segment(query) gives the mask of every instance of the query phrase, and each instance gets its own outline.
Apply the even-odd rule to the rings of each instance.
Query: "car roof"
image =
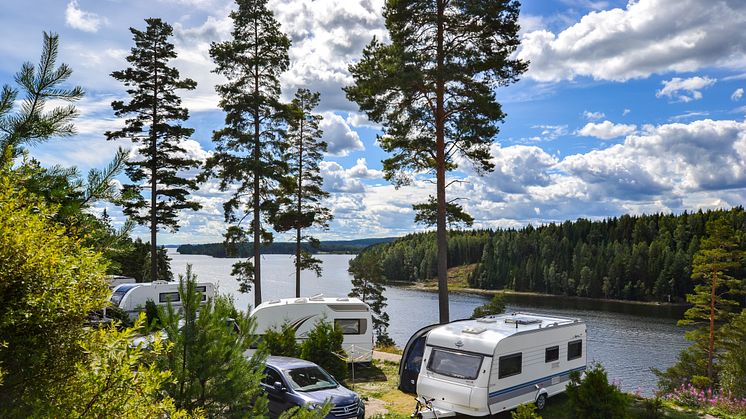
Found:
[[[318,367],[318,365],[314,363],[309,361],[296,358],[287,357],[281,356],[270,356],[267,358],[266,365],[274,367],[280,369],[286,369],[302,367]]]

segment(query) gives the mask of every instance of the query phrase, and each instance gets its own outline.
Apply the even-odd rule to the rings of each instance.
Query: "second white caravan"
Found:
[[[179,282],[156,281],[147,283],[126,283],[116,286],[113,291],[110,301],[114,306],[122,309],[127,312],[128,316],[133,319],[137,318],[138,314],[143,311],[148,300],[152,301],[158,306],[166,306],[169,302],[175,307],[181,307],[181,301],[179,291]],[[216,292],[214,284],[206,282],[196,283],[196,290],[202,293],[202,303],[214,297]]]
[[[436,327],[427,333],[416,389],[419,401],[416,415],[423,418],[452,416],[458,414],[473,416],[493,415],[514,408],[525,403],[535,403],[540,410],[544,407],[549,397],[564,391],[573,371],[584,371],[586,367],[586,324],[578,319],[523,313],[512,313],[456,322]]]
[[[348,362],[358,362],[367,363],[372,361],[373,342],[372,319],[370,307],[358,298],[325,298],[321,295],[305,298],[290,298],[274,300],[262,303],[251,312],[251,316],[256,320],[256,334],[263,335],[268,330],[273,329],[280,330],[285,323],[289,324],[295,331],[297,340],[304,340],[309,332],[314,328],[317,322],[323,320],[333,323],[341,329],[344,335],[343,348],[347,354]]]

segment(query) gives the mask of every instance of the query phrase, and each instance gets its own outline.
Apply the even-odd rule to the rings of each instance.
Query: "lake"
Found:
[[[678,353],[689,344],[683,337],[684,330],[675,325],[683,310],[679,307],[646,305],[527,295],[518,295],[507,298],[507,311],[528,311],[582,318],[586,322],[588,330],[588,360],[601,362],[608,372],[610,380],[618,382],[624,390],[651,394],[655,387],[655,377],[650,371],[651,367],[664,369],[673,364]],[[389,333],[399,346],[404,346],[409,337],[419,328],[438,322],[438,302],[436,293],[387,286],[386,294],[390,319]],[[253,293],[238,293],[238,282],[229,274],[235,259],[221,259],[198,255],[181,255],[169,248],[172,269],[175,275],[184,274],[187,264],[191,264],[199,280],[216,283],[220,293],[233,295],[238,308],[245,310],[254,302]],[[329,297],[346,296],[351,288],[351,276],[347,273],[348,262],[355,255],[317,255],[323,262],[324,273],[321,279],[309,272],[304,272],[302,278],[302,296],[308,296],[321,293]],[[291,255],[264,255],[262,260],[263,300],[294,297],[294,268]],[[489,297],[452,292],[450,300],[451,319],[468,318],[474,308],[486,302]]]

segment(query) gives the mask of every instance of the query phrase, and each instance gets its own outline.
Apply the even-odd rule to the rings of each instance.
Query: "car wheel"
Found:
[[[537,410],[541,411],[542,410],[546,407],[547,399],[547,398],[546,394],[540,394],[535,403]]]

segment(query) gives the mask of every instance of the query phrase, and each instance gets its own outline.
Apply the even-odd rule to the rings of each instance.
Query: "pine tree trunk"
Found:
[[[444,79],[443,75],[444,59],[443,45],[444,41],[444,0],[437,0],[437,48],[436,57],[437,61],[436,78],[436,113],[435,117],[436,129],[436,158],[437,218],[437,264],[439,299],[439,317],[441,325],[449,322],[449,299],[447,276],[447,241],[445,175],[444,104]]]
[[[151,281],[156,281],[158,278],[158,264],[157,245],[156,241],[157,237],[157,215],[156,211],[157,197],[157,134],[156,130],[157,120],[158,91],[159,87],[158,82],[158,74],[157,61],[158,47],[156,42],[154,46],[154,54],[153,58],[154,70],[153,100],[152,109],[152,120],[150,130],[150,137],[151,142],[150,146],[151,162],[151,197],[150,220],[151,250]]]
[[[300,123],[299,142],[298,165],[297,206],[296,221],[296,256],[295,260],[296,264],[296,297],[299,298],[301,294],[300,288],[301,262],[301,225],[300,221],[302,206],[302,192],[303,160],[303,131],[304,119],[302,116]]]
[[[717,277],[717,273],[713,270],[711,280],[711,294],[709,323],[708,355],[707,362],[707,373],[710,383],[712,383],[713,375],[713,369],[712,367],[714,355],[714,343],[715,321],[715,305],[716,299]]]
[[[254,244],[253,248],[254,268],[254,293],[255,307],[261,304],[262,300],[261,291],[261,270],[260,247],[261,243],[260,212],[260,161],[260,108],[258,100],[255,107],[254,124],[254,144],[253,157],[255,168],[254,167],[253,190],[253,238]],[[259,72],[258,63],[255,66],[254,80],[255,84],[254,89],[254,93],[257,97],[260,93],[259,86]],[[254,39],[258,39],[258,22],[254,22]],[[258,45],[255,45],[255,56],[259,57]]]

